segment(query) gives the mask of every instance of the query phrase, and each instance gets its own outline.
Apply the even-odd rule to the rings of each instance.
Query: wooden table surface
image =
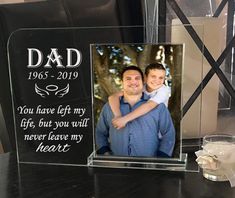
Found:
[[[206,198],[235,198],[235,188],[231,188],[229,182],[214,182],[204,179],[201,173],[178,172],[147,170],[114,169],[102,168],[95,168],[68,166],[48,165],[17,164],[15,153],[10,154],[0,154],[0,198],[81,198],[137,198],[159,198],[197,198],[201,197]]]

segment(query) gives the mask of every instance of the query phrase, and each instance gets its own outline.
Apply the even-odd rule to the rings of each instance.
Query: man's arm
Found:
[[[166,105],[161,104],[158,108],[160,108],[159,119],[159,128],[160,144],[157,152],[157,156],[160,157],[171,157],[174,149],[175,141],[175,130],[171,116],[168,110],[165,106]]]
[[[111,153],[111,149],[110,148],[108,139],[109,137],[109,126],[107,120],[107,105],[106,103],[102,110],[98,121],[97,123],[96,130],[96,137],[95,135],[96,141],[96,146],[98,147],[97,154],[104,154]]]

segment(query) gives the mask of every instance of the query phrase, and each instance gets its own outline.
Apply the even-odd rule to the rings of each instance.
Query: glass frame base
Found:
[[[103,156],[99,156],[94,152],[88,157],[88,161],[87,165],[90,167],[94,167],[113,168],[118,168],[137,169],[141,169],[158,170],[179,171],[186,171],[187,169],[188,156],[187,153],[182,153],[181,158],[177,160],[172,161],[164,158],[159,158],[155,160],[151,159],[147,159],[133,158],[133,161],[129,158],[125,160],[121,159],[116,158],[118,157]]]

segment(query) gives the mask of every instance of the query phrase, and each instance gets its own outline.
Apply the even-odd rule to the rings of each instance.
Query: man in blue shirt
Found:
[[[152,157],[171,157],[174,148],[175,140],[175,129],[169,112],[165,105],[161,104],[150,112],[130,122],[122,129],[118,130],[112,125],[113,113],[108,103],[106,103],[103,108],[96,128],[96,144],[98,148],[97,154],[113,155],[118,156],[129,156]],[[126,115],[141,105],[148,101],[149,97],[143,93],[143,74],[139,67],[133,66],[125,67],[122,73],[123,93],[123,97],[120,98],[120,108],[122,115]]]

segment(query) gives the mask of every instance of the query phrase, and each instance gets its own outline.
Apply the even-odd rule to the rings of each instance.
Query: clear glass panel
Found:
[[[200,123],[201,105],[200,91],[197,99],[183,116],[182,110],[190,97],[198,87],[202,79],[202,57],[203,47],[197,48],[185,31],[186,26],[177,23],[173,26],[150,27],[157,33],[161,29],[166,29],[166,42],[158,44],[152,43],[147,45],[156,49],[151,55],[153,59],[169,66],[169,70],[172,74],[172,82],[169,75],[168,83],[172,86],[172,95],[169,102],[169,108],[177,131],[176,135],[175,154],[169,159],[146,157],[124,157],[96,156],[94,131],[96,114],[93,114],[92,104],[99,104],[97,98],[93,98],[94,85],[98,79],[91,80],[93,73],[91,69],[92,49],[89,45],[125,44],[130,45],[137,44],[146,46],[147,36],[145,27],[107,27],[52,29],[24,29],[14,32],[10,38],[8,48],[15,119],[15,130],[17,141],[18,158],[19,162],[35,163],[89,165],[122,167],[176,170],[197,170],[198,166],[190,167],[186,163],[186,155],[182,153],[182,139],[195,138],[200,137]],[[105,71],[105,67],[101,67],[102,78],[111,76],[112,80],[117,80],[115,67]],[[115,90],[102,91],[101,106],[107,99],[108,95]],[[203,29],[201,24],[194,25],[200,38],[203,38]],[[130,57],[125,57],[127,64]],[[176,100],[179,102],[175,106]]]
[[[90,58],[90,43],[101,43],[120,42],[135,43],[143,42],[144,32],[143,27],[125,28],[104,28],[81,28],[59,29],[25,29],[14,32],[11,36],[8,43],[8,50],[10,66],[11,84],[13,99],[15,122],[15,129],[17,141],[18,158],[19,162],[74,164],[80,164],[87,165],[87,157],[92,153],[93,149],[92,116],[92,102]]]

